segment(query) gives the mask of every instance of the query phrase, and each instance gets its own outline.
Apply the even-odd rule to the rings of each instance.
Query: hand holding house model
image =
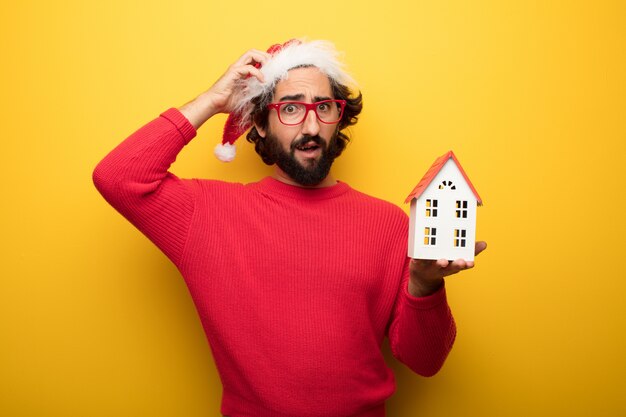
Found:
[[[468,261],[474,261],[476,222],[476,207],[482,205],[482,200],[463,169],[453,152],[449,151],[436,160],[404,202],[411,203],[408,254],[410,258],[435,260],[442,259],[452,260],[461,259]]]

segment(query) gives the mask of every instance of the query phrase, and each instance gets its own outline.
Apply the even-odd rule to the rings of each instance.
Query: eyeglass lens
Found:
[[[305,105],[300,103],[283,103],[279,109],[279,115],[282,122],[288,124],[298,124],[304,121],[307,113]],[[341,117],[341,107],[339,103],[335,102],[323,102],[316,105],[314,108],[315,113],[320,120],[326,123],[335,123],[339,121]]]

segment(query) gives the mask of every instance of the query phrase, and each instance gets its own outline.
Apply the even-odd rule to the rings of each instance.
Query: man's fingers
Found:
[[[260,83],[264,83],[265,82],[265,78],[262,72],[258,69],[254,67],[253,68],[250,73],[255,77],[257,78],[257,79]]]
[[[253,64],[256,62],[263,64],[272,56],[268,53],[255,49],[251,49],[245,53],[235,62],[234,66],[240,66]]]
[[[475,265],[472,261],[467,261],[463,259],[457,259],[459,260],[455,260],[452,264],[452,269],[454,269],[458,271],[471,268]]]
[[[249,75],[253,76],[259,80],[262,84],[265,80],[265,78],[263,74],[262,74],[260,70],[251,65],[246,65],[236,69],[236,70],[240,77],[244,77]]]
[[[452,275],[464,270],[472,268],[474,265],[474,263],[470,261],[466,261],[462,259],[458,259],[452,262],[445,261],[448,265],[444,268],[442,268],[443,275],[446,276]],[[439,265],[439,260],[438,263]]]
[[[428,273],[442,274],[444,276],[452,275],[464,270],[474,268],[474,261],[467,261],[463,259],[459,259],[452,261],[446,259],[432,260],[412,259],[411,264],[411,269]]]
[[[441,278],[455,274],[464,270],[471,269],[475,265],[473,261],[467,261],[463,259],[459,259],[452,261],[445,259],[432,260],[412,259],[410,264],[410,268],[412,276],[420,277],[427,276]],[[486,249],[487,245],[483,240],[475,243],[475,254],[477,255]]]
[[[230,66],[223,79],[232,81],[236,78],[242,78],[248,76],[253,76],[263,83],[265,79],[263,75],[255,65],[258,63],[262,65],[270,58],[270,54],[262,51],[254,50],[250,50],[245,53],[235,62]]]
[[[434,260],[424,259],[412,259],[412,263],[415,268],[422,269],[443,269],[448,266],[450,262],[445,259]]]
[[[475,245],[475,256],[479,254],[487,248],[487,243],[483,241],[477,241]]]
[[[449,261],[445,259],[440,259],[436,261],[436,265],[441,269],[447,268],[449,265]]]

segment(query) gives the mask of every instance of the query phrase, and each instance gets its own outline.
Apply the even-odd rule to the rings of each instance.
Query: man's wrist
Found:
[[[217,113],[212,99],[209,92],[203,93],[193,100],[180,107],[179,110],[189,121],[193,126],[197,129],[209,119]]]
[[[425,282],[416,282],[412,279],[409,280],[408,289],[409,294],[414,297],[425,297],[433,294],[439,290],[443,286],[444,282],[443,278],[432,282],[423,283]]]

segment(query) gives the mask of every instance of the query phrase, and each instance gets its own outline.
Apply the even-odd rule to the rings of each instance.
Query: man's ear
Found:
[[[266,129],[264,129],[256,123],[254,123],[254,126],[257,131],[258,134],[263,138],[265,138],[266,134]]]

